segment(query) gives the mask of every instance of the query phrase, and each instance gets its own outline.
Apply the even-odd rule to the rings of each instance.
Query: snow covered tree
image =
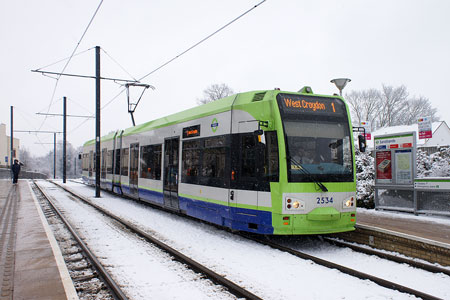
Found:
[[[357,206],[367,208],[374,208],[374,190],[375,180],[374,159],[369,152],[361,152],[356,149],[355,163],[356,161],[356,169],[357,191]]]

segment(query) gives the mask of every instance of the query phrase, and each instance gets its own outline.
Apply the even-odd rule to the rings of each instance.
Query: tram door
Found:
[[[130,170],[129,179],[130,193],[134,196],[138,197],[138,182],[139,154],[139,144],[137,143],[135,144],[131,144],[130,147]]]
[[[179,210],[178,189],[178,181],[179,159],[179,137],[175,138],[167,139],[166,138],[164,146],[164,171],[163,184],[164,202],[164,206],[172,209]]]

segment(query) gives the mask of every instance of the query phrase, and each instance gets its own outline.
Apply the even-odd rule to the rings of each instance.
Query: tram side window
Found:
[[[115,152],[115,167],[114,174],[120,174],[121,172],[120,173],[121,161],[121,151],[120,149],[116,149]]]
[[[129,148],[125,148],[123,149],[122,150],[122,154],[121,161],[122,159],[121,174],[123,176],[128,176],[128,172],[129,158]]]
[[[108,152],[107,150],[106,164],[107,174],[112,174],[112,165],[113,159],[112,161],[113,156],[113,152],[114,151],[110,150]]]
[[[182,163],[182,182],[185,183],[195,184],[199,184],[199,178],[201,167],[201,153],[203,146],[203,140],[196,139],[198,140],[185,141],[183,142]]]
[[[219,137],[214,137],[205,139],[204,149],[203,153],[202,162],[202,173],[200,179],[200,184],[209,186],[222,187],[228,187],[228,179],[225,178],[225,174],[229,174],[226,170],[227,142],[226,136],[221,136]]]
[[[102,150],[101,157],[101,178],[104,179],[106,178],[106,162],[107,152],[107,148],[103,148]]]
[[[87,154],[82,154],[82,169],[83,171],[87,171],[87,165],[86,160]]]
[[[140,177],[145,178],[157,180],[161,180],[161,167],[162,149],[162,145],[151,145],[147,146],[141,146],[141,157],[140,161],[141,165],[141,172]]]

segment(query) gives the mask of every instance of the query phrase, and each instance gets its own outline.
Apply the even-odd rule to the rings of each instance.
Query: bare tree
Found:
[[[416,123],[420,117],[431,117],[431,120],[434,121],[438,119],[437,113],[437,109],[432,107],[431,103],[428,98],[422,96],[415,98],[409,99],[405,104],[405,106],[402,112],[401,119],[402,124],[411,125]]]
[[[391,86],[382,85],[382,88],[379,99],[378,104],[380,108],[378,116],[378,124],[380,127],[400,125],[401,123],[401,113],[404,108],[405,103],[408,97],[408,93],[405,86],[402,86],[395,88]]]
[[[198,105],[209,103],[228,96],[234,94],[234,91],[227,85],[223,83],[221,84],[213,84],[207,87],[203,92],[203,96],[201,99],[197,99],[197,104],[200,104]]]
[[[401,125],[410,125],[416,123],[418,118],[427,116],[432,118],[432,120],[438,120],[437,109],[432,107],[431,102],[425,97],[421,96],[417,98],[408,98],[408,93],[405,86],[395,87],[384,85],[380,91],[373,89],[357,91],[353,91],[345,96],[350,108],[353,121],[370,121],[372,131],[378,127]]]
[[[351,113],[353,117],[352,120],[357,120],[359,125],[363,121],[369,121],[371,125],[372,129],[374,129],[376,119],[379,108],[377,101],[380,96],[380,92],[375,89],[368,89],[370,90],[357,91],[353,91],[349,94],[347,94],[345,98],[350,105]]]

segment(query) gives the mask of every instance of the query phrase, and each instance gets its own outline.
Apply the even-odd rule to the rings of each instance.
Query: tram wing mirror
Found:
[[[259,130],[255,130],[254,133],[255,136],[260,136],[264,134],[264,131],[261,129],[257,129]]]
[[[359,147],[360,152],[365,152],[366,148],[366,140],[364,136],[363,135],[359,135],[358,137],[358,141]]]

